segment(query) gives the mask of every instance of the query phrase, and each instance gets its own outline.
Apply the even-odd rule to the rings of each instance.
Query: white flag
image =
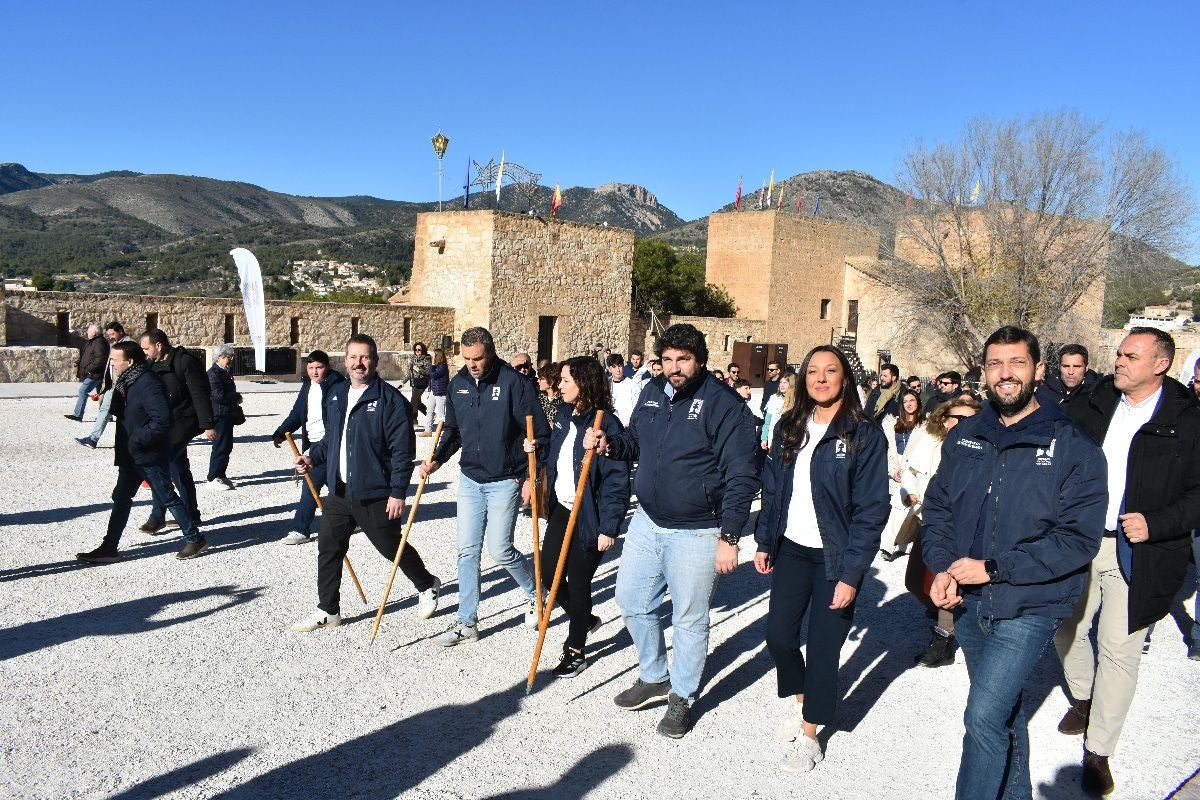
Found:
[[[229,253],[234,259],[238,270],[241,292],[251,340],[255,350],[255,369],[259,372],[266,372],[265,356],[266,338],[265,309],[261,273],[259,264],[255,256],[246,248],[236,248]]]

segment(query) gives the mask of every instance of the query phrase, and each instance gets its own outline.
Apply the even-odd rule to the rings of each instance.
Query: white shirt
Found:
[[[614,408],[617,416],[624,426],[628,427],[632,413],[635,408],[643,386],[641,382],[631,378],[625,378],[620,381],[614,381],[610,383]]]
[[[569,508],[573,505],[576,490],[573,458],[575,445],[578,435],[578,429],[572,421],[567,420],[568,431],[556,458],[556,475],[554,485],[554,492],[559,504]]]
[[[322,408],[323,392],[320,384],[310,383],[307,400],[306,421],[307,436],[310,443],[323,440],[325,433],[322,415]]]
[[[1149,422],[1157,406],[1162,390],[1161,385],[1156,392],[1135,405],[1129,403],[1123,393],[1115,409],[1104,439],[1102,447],[1108,466],[1108,509],[1105,522],[1105,530],[1116,530],[1121,506],[1124,500],[1126,487],[1129,449],[1134,436],[1141,427]]]
[[[804,448],[795,454],[792,491],[788,508],[786,538],[802,546],[821,549],[823,543],[817,523],[812,492],[811,467],[812,457],[817,445],[828,429],[828,424],[818,424],[810,419],[808,426],[809,439]]]
[[[339,464],[338,475],[344,483],[349,483],[349,472],[347,460],[347,433],[350,414],[357,404],[368,386],[357,388],[350,385],[339,446]]]

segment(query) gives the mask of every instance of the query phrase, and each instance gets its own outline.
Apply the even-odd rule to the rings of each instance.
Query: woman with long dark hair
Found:
[[[427,346],[422,342],[417,342],[413,348],[413,355],[410,360],[408,377],[411,387],[411,403],[414,422],[418,422],[420,414],[425,413],[427,409],[422,400],[422,395],[430,384],[430,371],[432,364],[432,359],[428,352]],[[432,430],[433,424],[429,423],[427,429]]]
[[[856,596],[877,548],[889,511],[886,441],[881,430],[864,414],[847,358],[833,346],[819,346],[807,354],[798,372],[795,403],[779,420],[762,478],[762,507],[755,535],[759,546],[754,565],[761,574],[772,574],[766,643],[776,663],[778,695],[797,699],[777,728],[778,737],[796,744],[780,765],[790,772],[811,771],[824,757],[816,738],[818,725],[832,725],[837,711],[839,655],[853,620]],[[806,659],[801,650],[801,632],[806,614],[809,619]]]
[[[631,500],[628,463],[610,458],[593,459],[579,510],[562,581],[556,599],[569,618],[569,630],[561,661],[553,671],[556,677],[574,677],[586,667],[585,647],[587,637],[602,621],[592,614],[592,579],[605,553],[614,545]],[[548,586],[556,569],[584,457],[583,434],[593,424],[597,409],[605,412],[601,427],[607,437],[617,436],[624,429],[613,410],[608,378],[602,364],[593,357],[574,357],[562,362],[558,380],[559,402],[555,416],[550,418],[551,434],[547,455],[548,519],[541,547],[541,573]],[[534,440],[525,440],[525,451],[533,452]]]
[[[429,371],[429,379],[430,399],[427,429],[418,435],[424,437],[432,436],[438,422],[445,419],[447,396],[449,380],[449,372],[444,351],[436,347],[432,352],[432,359]]]
[[[886,414],[881,423],[887,442],[888,450],[889,494],[891,501],[891,511],[883,535],[883,541],[892,540],[892,546],[880,548],[881,557],[889,563],[905,553],[909,542],[903,542],[896,538],[901,530],[908,511],[900,496],[900,477],[904,467],[906,450],[914,431],[919,429],[924,420],[919,393],[907,387],[900,391],[897,397],[898,414]]]

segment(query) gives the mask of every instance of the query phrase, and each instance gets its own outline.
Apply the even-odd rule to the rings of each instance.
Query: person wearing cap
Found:
[[[278,449],[285,440],[285,434],[301,430],[301,451],[307,451],[312,444],[324,438],[325,429],[322,411],[325,399],[330,390],[345,380],[342,374],[331,369],[328,354],[320,350],[313,350],[306,359],[305,377],[291,412],[273,434],[273,442]],[[300,498],[289,533],[281,542],[288,545],[295,545],[312,540],[316,501],[305,484],[300,490]],[[324,471],[313,471],[312,476],[318,492],[323,488]],[[313,386],[319,387],[320,391],[312,391]]]

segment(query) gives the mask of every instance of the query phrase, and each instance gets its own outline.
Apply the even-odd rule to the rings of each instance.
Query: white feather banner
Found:
[[[252,252],[244,248],[235,248],[230,252],[238,269],[241,293],[251,339],[255,352],[255,369],[259,372],[266,372],[265,353],[266,341],[265,307],[260,266]]]

